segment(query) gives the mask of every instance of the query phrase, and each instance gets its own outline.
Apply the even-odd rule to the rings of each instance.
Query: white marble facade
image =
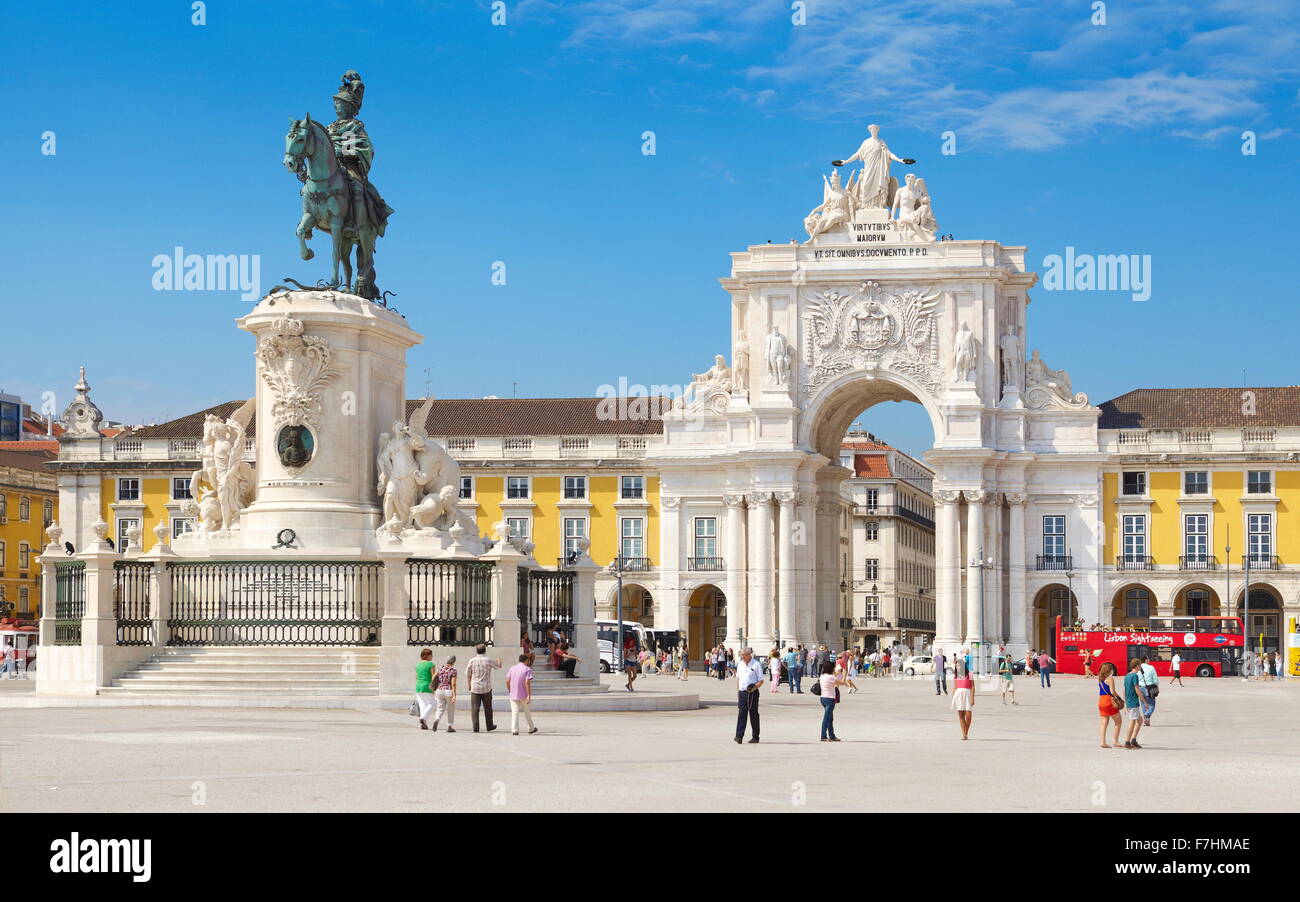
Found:
[[[936,645],[953,650],[977,642],[1021,654],[1029,642],[1030,611],[1037,588],[1061,580],[1061,573],[1035,569],[1042,514],[1059,512],[1069,519],[1079,617],[1101,620],[1098,410],[1072,391],[1065,371],[1048,369],[1035,355],[1027,370],[1017,351],[1030,347],[1027,317],[1030,290],[1038,277],[1025,269],[1025,248],[986,240],[937,240],[890,217],[890,210],[852,203],[830,228],[819,231],[814,218],[806,245],[757,245],[732,255],[732,272],[721,283],[729,294],[733,353],[756,362],[749,391],[733,390],[729,404],[675,410],[666,415],[663,445],[651,460],[661,476],[664,501],[657,627],[686,630],[695,587],[718,579],[727,596],[727,641],[765,651],[777,641],[841,645],[839,584],[847,569],[840,482],[849,475],[837,462],[846,429],[866,409],[884,400],[911,400],[922,404],[934,428],[934,447],[924,458],[936,472]],[[717,516],[725,574],[701,574],[689,568],[694,515]]]

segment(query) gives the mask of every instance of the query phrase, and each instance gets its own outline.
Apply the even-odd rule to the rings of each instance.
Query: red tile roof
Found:
[[[426,423],[427,434],[434,436],[561,435],[640,435],[661,434],[663,426],[658,416],[671,402],[665,398],[604,399],[600,398],[542,398],[538,399],[434,399]],[[165,423],[129,430],[129,437],[144,439],[200,439],[205,417],[210,414],[224,419],[231,416],[245,401],[235,399]],[[424,400],[407,400],[405,416],[406,420],[424,404]],[[255,435],[255,419],[248,428],[247,435]]]
[[[7,450],[0,450],[0,466],[42,472],[47,472],[46,462],[57,458],[57,452],[42,450],[37,450],[31,453]],[[3,444],[9,445],[18,443],[7,442]]]
[[[854,454],[854,475],[858,477],[881,478],[887,478],[891,476],[888,458],[882,454]]]
[[[1300,426],[1300,386],[1274,387],[1137,389],[1100,404],[1101,416],[1098,425],[1100,429],[1199,428],[1222,427],[1275,427]],[[1253,394],[1253,410],[1247,402],[1252,399],[1242,396],[1246,392]]]

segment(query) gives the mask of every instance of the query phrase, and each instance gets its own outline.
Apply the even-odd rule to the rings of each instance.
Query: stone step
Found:
[[[243,663],[237,666],[239,672],[254,671],[293,673],[308,671],[318,671],[343,672],[345,668],[359,674],[376,674],[380,671],[378,662],[356,662],[312,660],[301,662],[268,662],[264,661]],[[164,661],[150,660],[137,665],[137,670],[146,671],[164,671],[187,672],[197,671],[228,672],[236,667],[224,663],[204,660],[186,661]]]
[[[267,687],[246,687],[238,690],[225,686],[195,686],[168,684],[140,684],[125,687],[115,686],[101,688],[98,694],[102,696],[141,696],[145,695],[194,697],[199,696],[215,696],[237,698],[276,697],[373,697],[378,695],[377,686],[333,686],[326,688],[287,687],[282,685]]]
[[[189,671],[176,671],[171,669],[142,671],[137,669],[120,675],[119,679],[132,681],[170,679],[188,682],[258,680],[286,683],[302,680],[316,681],[339,680],[363,683],[378,683],[378,673],[345,674],[339,671],[327,670],[311,670],[295,672],[244,670],[233,672],[229,670]]]
[[[133,685],[171,683],[188,686],[223,685],[235,687],[247,685],[259,685],[291,687],[295,685],[311,686],[316,685],[353,685],[378,687],[378,678],[370,679],[329,675],[308,675],[292,678],[277,675],[235,674],[203,675],[181,675],[166,673],[140,673],[133,672],[124,674],[115,681],[114,685]]]
[[[217,648],[161,648],[154,651],[154,656],[172,658],[194,658],[199,657],[222,658],[256,657],[261,658],[272,657],[276,658],[367,657],[378,659],[380,652],[378,648],[355,648],[263,647],[240,646]]]

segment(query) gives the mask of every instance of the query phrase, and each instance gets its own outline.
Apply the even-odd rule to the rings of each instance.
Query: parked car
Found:
[[[903,673],[908,676],[923,675],[934,675],[934,664],[933,657],[929,655],[913,655],[904,660]],[[954,671],[951,666],[945,665],[945,673],[950,674]]]

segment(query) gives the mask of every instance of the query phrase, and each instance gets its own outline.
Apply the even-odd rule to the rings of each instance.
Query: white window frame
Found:
[[[458,500],[472,500],[475,498],[476,484],[474,476],[466,476],[462,475],[460,483],[458,487]],[[466,494],[466,487],[468,486],[468,494]]]
[[[619,496],[620,500],[645,500],[646,496],[646,483],[644,475],[625,475],[620,476],[619,489]],[[636,494],[629,494],[628,487],[629,480],[636,480]]]
[[[527,516],[521,517],[506,517],[506,523],[510,530],[511,538],[521,538],[525,540],[529,540],[532,534],[531,525],[531,517]],[[522,532],[518,529],[522,523]]]
[[[1271,512],[1246,513],[1246,552],[1253,562],[1262,558],[1267,562],[1271,560],[1275,545],[1273,531],[1275,519]],[[1256,530],[1254,525],[1261,520],[1268,525],[1265,530]]]
[[[1204,497],[1212,494],[1212,478],[1210,470],[1188,470],[1183,472],[1183,477],[1182,492],[1185,497]],[[1198,492],[1192,492],[1188,491],[1188,477],[1193,474],[1199,474],[1205,476],[1205,484],[1204,491]]]
[[[116,500],[120,502],[124,501],[135,502],[141,500],[141,480],[137,477],[119,477],[117,480],[117,487]],[[123,491],[124,487],[127,483],[134,483],[134,497],[124,497]]]
[[[18,570],[23,571],[30,569],[30,561],[31,551],[30,544],[25,541],[21,541],[18,546],[19,562]]]
[[[507,501],[531,500],[531,476],[506,476],[505,495]],[[511,494],[514,490],[512,483],[517,480],[523,480],[524,495]]]
[[[718,518],[714,516],[698,516],[694,518],[693,531],[693,541],[694,558],[718,558]],[[702,525],[712,523],[712,532],[702,531]]]
[[[1042,546],[1044,558],[1052,561],[1063,560],[1067,554],[1067,525],[1065,515],[1042,515]],[[1054,528],[1059,521],[1059,532]]]
[[[185,477],[172,477],[170,495],[172,501],[182,501],[191,499],[191,494],[189,488],[190,480]],[[178,494],[178,489],[183,490],[183,494]]]
[[[878,558],[865,558],[864,575],[864,579],[878,582],[880,569],[879,564],[880,562]]]
[[[562,480],[562,496],[563,500],[586,500],[588,497],[588,481],[586,475],[565,475]],[[570,480],[576,481],[576,487],[581,488],[578,494],[570,494]]]
[[[194,531],[193,518],[173,517],[171,523],[172,539],[175,540]]]
[[[588,531],[587,517],[566,517],[562,518],[563,555],[567,560],[570,555],[579,553],[577,546],[577,541],[588,537]],[[577,524],[580,528],[578,532],[571,533],[570,524]]]
[[[1209,558],[1209,536],[1210,522],[1208,514],[1200,513],[1189,513],[1183,515],[1184,531],[1184,556],[1188,561],[1207,562]],[[1197,550],[1193,550],[1193,545],[1197,545]],[[1193,526],[1197,527],[1194,531]]]
[[[619,557],[625,559],[646,558],[645,545],[646,519],[642,517],[619,517]],[[640,543],[633,546],[639,548],[638,553],[628,553],[629,542]],[[636,534],[629,534],[628,528],[630,524],[637,524]]]
[[[1121,519],[1121,556],[1124,561],[1138,563],[1144,562],[1148,554],[1148,543],[1147,514],[1122,514]],[[1140,529],[1136,531],[1130,531],[1130,524],[1139,525]]]
[[[871,520],[864,523],[864,541],[879,541],[879,521]]]
[[[1245,493],[1248,495],[1260,495],[1269,496],[1274,494],[1274,490],[1275,480],[1273,471],[1269,470],[1247,470],[1246,475]],[[1268,481],[1267,487],[1265,491],[1256,491],[1251,489],[1250,479],[1252,474],[1264,474]]]
[[[1147,497],[1149,489],[1149,475],[1146,471],[1132,470],[1122,470],[1120,474],[1119,483],[1119,493],[1120,497],[1128,497],[1132,498],[1141,497]],[[1128,475],[1137,475],[1141,477],[1141,491],[1136,493],[1125,492],[1124,477]]]
[[[30,497],[25,495],[20,497],[19,504],[19,518],[20,522],[30,522]]]

